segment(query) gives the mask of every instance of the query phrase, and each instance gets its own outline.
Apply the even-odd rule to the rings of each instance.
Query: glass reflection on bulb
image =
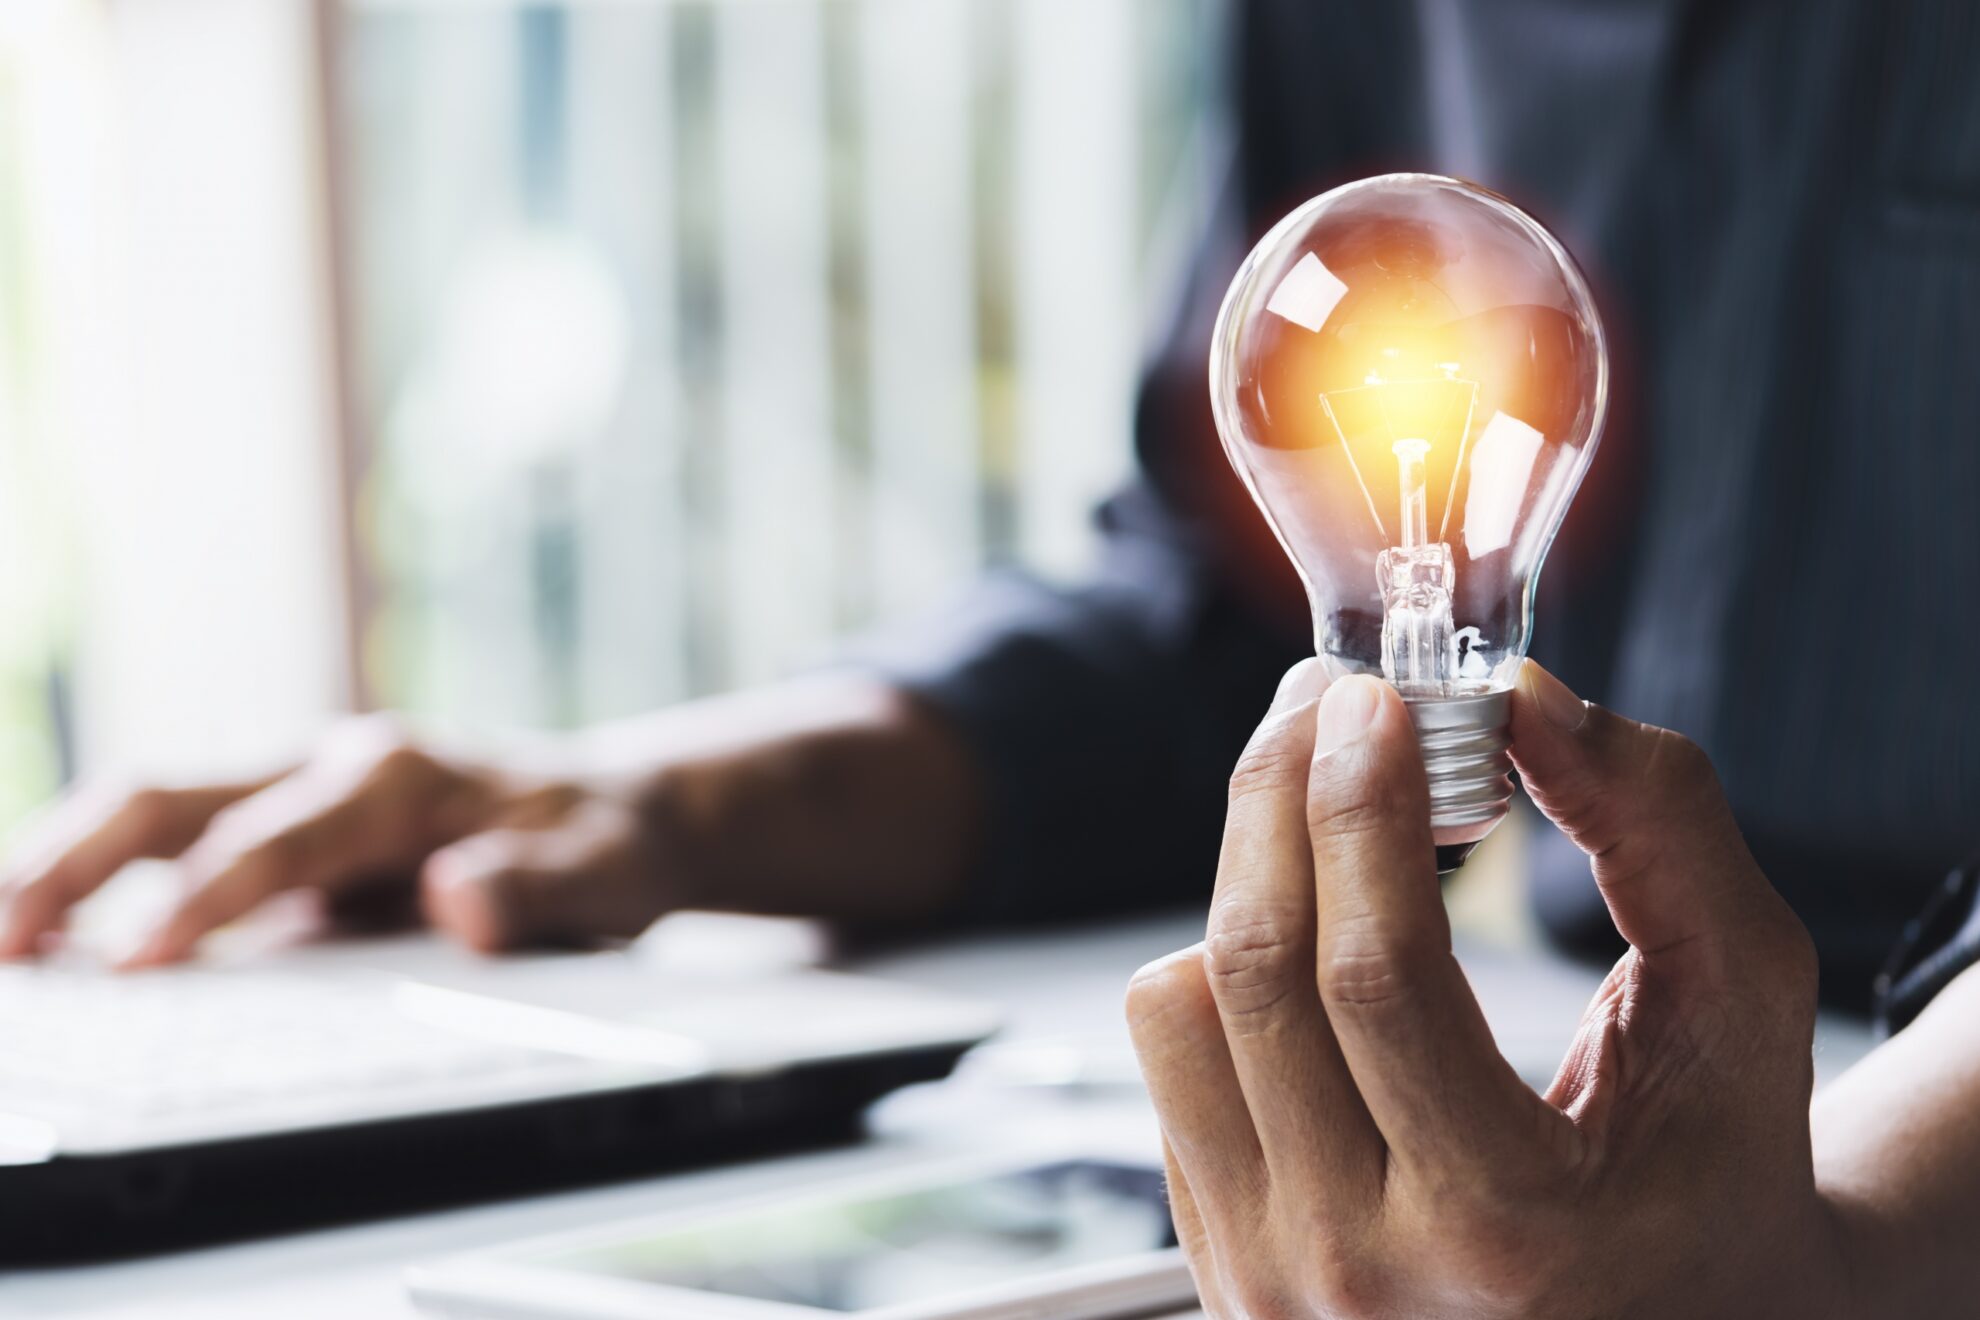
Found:
[[[1407,701],[1425,754],[1440,867],[1451,868],[1504,816],[1511,794],[1506,728],[1511,683],[1530,642],[1533,591],[1542,561],[1598,442],[1607,398],[1607,359],[1601,322],[1574,261],[1536,221],[1501,197],[1453,178],[1405,173],[1351,183],[1307,202],[1278,224],[1247,257],[1224,300],[1211,344],[1209,384],[1225,450],[1300,572],[1313,610],[1317,650],[1333,674],[1378,673]]]

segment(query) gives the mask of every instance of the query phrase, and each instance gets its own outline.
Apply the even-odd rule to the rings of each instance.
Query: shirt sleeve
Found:
[[[951,607],[866,647],[863,657],[949,722],[969,745],[987,786],[987,844],[958,917],[993,922],[1062,920],[1208,896],[1214,874],[1229,770],[1297,648],[1253,617],[1217,583],[1213,557],[1200,552],[1151,488],[1139,483],[1102,507],[1103,563],[1092,580],[1066,588],[1014,571],[984,578]]]

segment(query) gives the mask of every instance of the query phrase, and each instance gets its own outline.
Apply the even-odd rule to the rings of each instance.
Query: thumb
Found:
[[[430,923],[477,951],[494,952],[524,945],[634,936],[660,914],[648,869],[640,861],[628,831],[610,810],[580,810],[549,826],[498,828],[471,835],[432,853],[420,869],[421,902]]]
[[[1530,799],[1591,859],[1594,876],[1620,933],[1641,952],[1649,955],[1701,939],[1706,947],[1720,947],[1731,933],[1743,938],[1755,924],[1793,919],[1750,857],[1708,758],[1692,741],[1670,731],[1625,719],[1576,696],[1559,680],[1529,659],[1520,671],[1512,712],[1513,758]]]
[[[470,835],[432,853],[420,869],[421,902],[429,923],[479,952],[494,953],[534,940],[544,904],[540,891],[555,887],[558,868],[554,866],[555,830],[503,828]]]

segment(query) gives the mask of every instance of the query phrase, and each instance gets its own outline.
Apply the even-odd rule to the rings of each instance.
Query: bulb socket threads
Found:
[[[1432,832],[1440,873],[1455,870],[1469,853],[1507,814],[1512,795],[1509,723],[1512,693],[1508,689],[1447,698],[1404,698],[1422,753],[1429,784]]]

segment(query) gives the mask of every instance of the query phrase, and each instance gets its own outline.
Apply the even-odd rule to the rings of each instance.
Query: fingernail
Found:
[[[1587,719],[1588,705],[1562,682],[1531,659],[1522,663],[1521,682],[1547,722],[1557,728],[1566,731],[1577,731]]]
[[[1379,707],[1382,689],[1379,681],[1367,676],[1353,676],[1330,685],[1320,700],[1315,747],[1315,757],[1326,756],[1362,736],[1370,726]]]
[[[461,887],[468,878],[468,874],[460,864],[457,844],[431,853],[423,865],[421,878],[425,889],[437,891],[452,891]]]
[[[1268,718],[1303,705],[1319,696],[1328,687],[1328,678],[1324,667],[1318,657],[1309,657],[1290,668],[1282,678],[1268,711]]]

